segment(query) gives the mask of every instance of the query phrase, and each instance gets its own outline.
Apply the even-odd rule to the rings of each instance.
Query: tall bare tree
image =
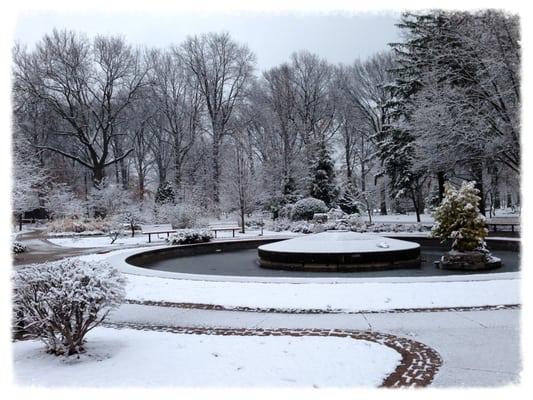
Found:
[[[190,37],[182,44],[183,60],[185,64],[195,77],[205,104],[210,124],[209,133],[212,139],[212,181],[213,186],[212,199],[217,209],[220,200],[219,182],[220,178],[220,147],[224,138],[230,131],[234,111],[245,99],[247,86],[252,79],[255,57],[248,47],[237,43],[226,33],[220,34],[210,33],[199,36]]]
[[[14,56],[14,67],[15,89],[44,102],[63,124],[52,133],[62,138],[62,147],[37,144],[38,147],[60,154],[89,169],[95,184],[99,185],[105,176],[105,168],[127,157],[133,149],[128,149],[112,157],[111,154],[114,137],[123,134],[116,128],[124,122],[125,109],[136,99],[136,94],[144,82],[145,71],[139,62],[138,52],[126,44],[122,38],[98,36],[91,43],[86,37],[71,31],[54,31],[49,35],[45,35],[32,52],[19,47]]]

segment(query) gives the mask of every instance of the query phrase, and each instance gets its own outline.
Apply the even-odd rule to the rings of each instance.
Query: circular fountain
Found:
[[[307,271],[335,271],[339,272],[365,271],[404,268],[420,268],[420,244],[412,242],[373,235],[357,233],[349,231],[327,231],[319,233],[263,245],[258,247],[259,262],[262,268]]]

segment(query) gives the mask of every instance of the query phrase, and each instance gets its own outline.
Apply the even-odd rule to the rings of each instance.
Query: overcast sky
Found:
[[[186,36],[201,33],[227,31],[239,42],[245,42],[256,55],[258,69],[263,70],[288,60],[291,53],[298,50],[305,49],[318,54],[333,63],[350,63],[359,58],[364,59],[373,54],[388,48],[387,44],[399,40],[398,29],[393,25],[397,22],[398,14],[387,13],[373,14],[306,14],[246,14],[210,15],[121,15],[89,14],[65,15],[46,13],[34,13],[19,16],[15,32],[15,40],[23,43],[32,44],[54,28],[66,28],[82,31],[91,36],[98,34],[121,34],[132,44],[162,47],[182,41]]]

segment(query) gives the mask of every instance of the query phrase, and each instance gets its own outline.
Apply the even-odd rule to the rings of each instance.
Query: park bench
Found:
[[[141,233],[143,234],[147,234],[149,238],[149,243],[151,243],[151,235],[153,234],[157,234],[166,233],[168,238],[170,233],[175,233],[176,231],[177,230],[173,229],[171,224],[155,224],[153,225],[141,225]]]
[[[491,226],[494,232],[496,232],[499,226],[500,227],[511,227],[511,231],[514,232],[515,230],[515,226],[520,226],[520,222],[518,218],[512,217],[500,217],[498,218],[493,218],[487,219],[486,224],[490,230]]]
[[[210,224],[209,226],[209,230],[214,232],[215,236],[216,239],[217,237],[217,231],[232,231],[233,237],[235,237],[235,231],[241,230],[241,227],[237,224],[239,223],[232,222],[228,222],[230,223],[222,223]]]

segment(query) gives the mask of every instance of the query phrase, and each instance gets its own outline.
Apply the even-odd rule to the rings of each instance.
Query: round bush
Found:
[[[48,352],[57,355],[70,355],[83,352],[84,337],[89,331],[103,322],[111,310],[119,306],[123,301],[125,294],[125,280],[119,271],[102,262],[87,262],[73,258],[29,266],[16,272],[14,279],[14,310],[17,328],[32,337],[38,338],[44,342]]]
[[[315,213],[327,213],[328,209],[325,203],[321,200],[315,198],[309,197],[311,198],[305,198],[300,200],[295,203],[292,212],[292,220],[311,220]]]

